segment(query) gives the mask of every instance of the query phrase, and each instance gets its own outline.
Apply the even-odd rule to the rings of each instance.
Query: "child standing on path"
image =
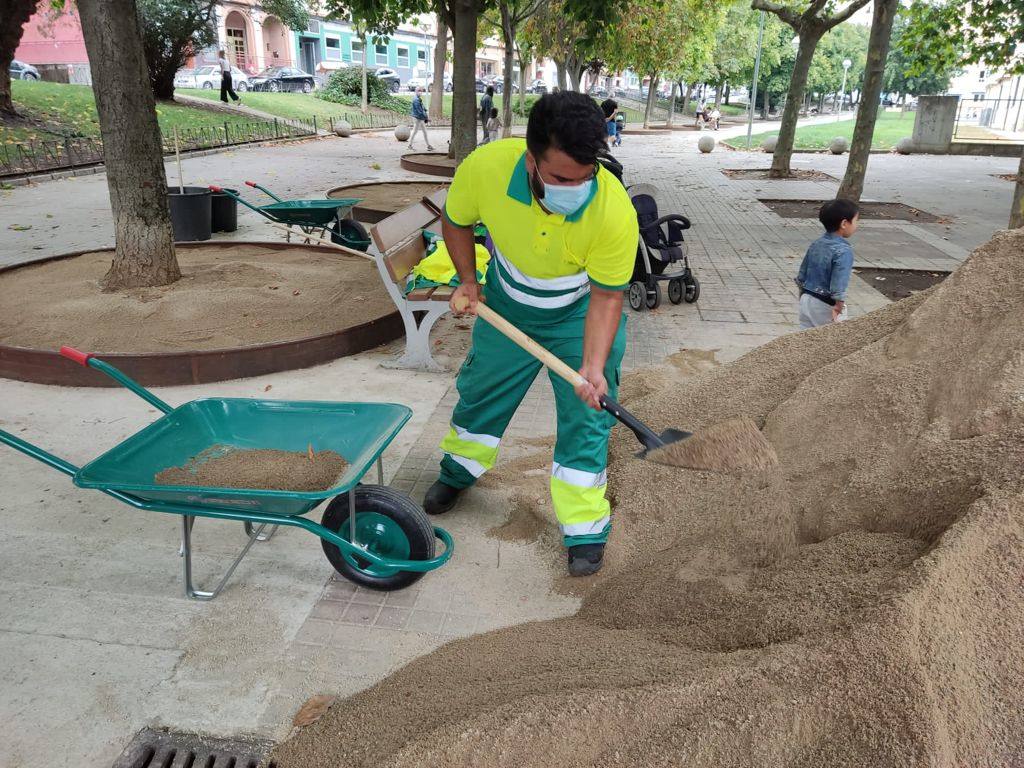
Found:
[[[501,121],[498,115],[498,109],[492,106],[486,125],[485,138],[483,143],[499,139],[502,127]]]
[[[840,198],[824,203],[819,212],[819,219],[827,231],[810,245],[802,262],[795,280],[800,289],[799,306],[799,321],[801,329],[807,329],[845,320],[847,316],[846,307],[846,295],[852,272],[854,257],[853,250],[847,239],[855,233],[859,223],[859,210],[857,204],[850,200]]]

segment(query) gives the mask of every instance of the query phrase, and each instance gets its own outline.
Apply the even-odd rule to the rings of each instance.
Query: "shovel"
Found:
[[[585,383],[585,378],[482,302],[477,302],[476,315],[489,324],[542,363],[550,370],[575,387]],[[637,455],[642,458],[650,451],[668,446],[691,437],[691,432],[670,428],[659,434],[638,419],[612,398],[602,394],[599,400],[601,407],[626,427],[631,430],[643,447]]]

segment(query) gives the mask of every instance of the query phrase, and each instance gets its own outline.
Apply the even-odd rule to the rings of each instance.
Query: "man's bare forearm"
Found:
[[[603,371],[620,324],[623,304],[623,293],[619,291],[609,291],[592,286],[590,304],[586,318],[585,325],[583,368]]]
[[[442,236],[460,280],[463,284],[476,282],[476,267],[474,233],[473,227],[459,227],[451,223],[446,216],[442,216]]]

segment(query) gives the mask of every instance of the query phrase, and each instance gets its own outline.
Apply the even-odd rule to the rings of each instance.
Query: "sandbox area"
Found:
[[[390,341],[401,333],[401,323],[372,261],[342,254],[326,247],[279,243],[225,243],[179,244],[176,251],[183,277],[169,286],[103,293],[99,284],[111,261],[111,251],[95,251],[0,271],[0,375],[45,383],[78,383],[45,378],[45,356],[66,345],[107,357],[146,383],[181,383],[217,380],[310,365]],[[144,371],[132,359],[174,355],[190,357],[183,363],[163,365],[166,375],[161,377],[153,366]],[[194,368],[201,357],[207,374],[174,379],[174,367]],[[22,376],[15,365],[22,357],[30,360]],[[72,371],[57,358],[58,372]],[[243,357],[232,363],[235,351]]]
[[[641,419],[653,425],[683,425],[696,431],[733,419],[751,418],[777,453],[778,464],[732,475],[678,469],[636,459],[634,436],[619,428],[613,432],[608,473],[614,520],[607,567],[589,585],[581,610],[571,618],[533,623],[453,642],[405,667],[373,688],[336,704],[322,719],[276,749],[279,768],[347,766],[765,766],[941,766],[1018,764],[1024,752],[1024,591],[1024,312],[1006,310],[1024,302],[1024,231],[1000,233],[939,285],[850,322],[782,337],[732,363],[681,382],[659,370],[624,382],[622,400]],[[521,470],[501,476],[510,493],[534,480]]]

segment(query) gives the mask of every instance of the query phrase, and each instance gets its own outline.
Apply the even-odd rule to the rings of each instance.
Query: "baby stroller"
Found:
[[[660,215],[656,198],[657,188],[649,184],[639,184],[628,187],[628,192],[637,212],[640,234],[640,239],[627,299],[633,310],[641,311],[644,306],[652,310],[660,305],[662,297],[659,282],[667,282],[668,299],[674,304],[696,302],[700,294],[700,284],[689,267],[686,246],[682,233],[691,226],[689,219],[681,214]]]

